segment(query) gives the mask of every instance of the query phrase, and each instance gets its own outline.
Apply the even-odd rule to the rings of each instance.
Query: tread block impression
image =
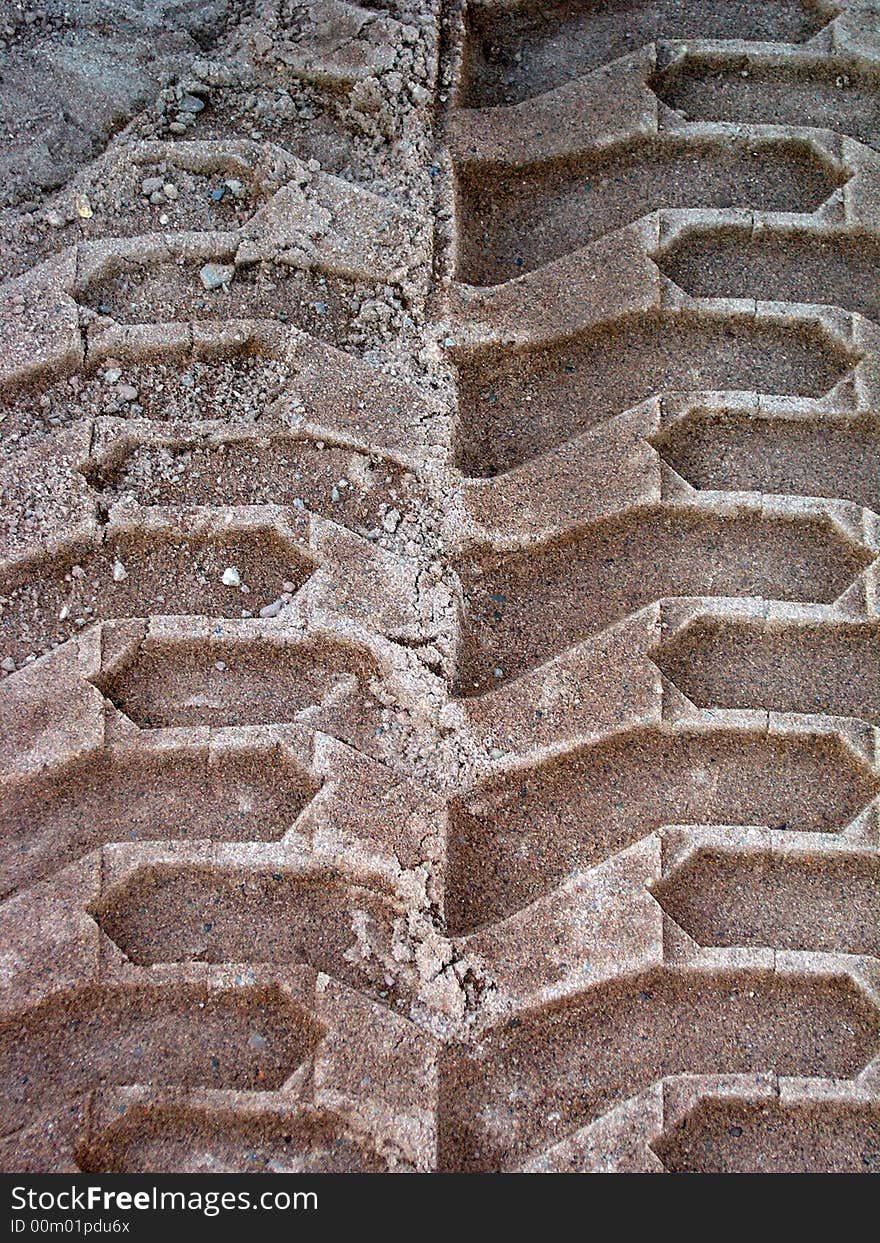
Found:
[[[2,887],[4,894],[40,880],[105,843],[118,841],[171,840],[263,841],[280,839],[291,827],[319,788],[304,767],[276,742],[262,743],[256,738],[249,744],[227,747],[199,742],[189,745],[112,747],[25,780],[8,781],[3,787]]]
[[[245,524],[238,528],[202,517],[190,523],[154,520],[141,526],[128,524],[105,528],[101,545],[47,558],[39,566],[24,565],[6,573],[0,615],[0,648],[15,660],[31,652],[42,652],[70,638],[95,621],[169,614],[241,619],[243,610],[254,614],[275,602],[285,590],[300,588],[315,567],[271,522]]]
[[[278,434],[203,434],[197,437],[151,437],[140,443],[130,441],[123,451],[110,450],[110,461],[89,471],[90,482],[106,499],[126,497],[146,506],[221,505],[251,506],[266,505],[291,506],[327,516],[334,521],[366,532],[380,527],[385,512],[395,507],[402,515],[410,510],[406,473],[394,463],[372,461],[367,455],[329,444],[318,449],[313,440]]]
[[[706,3],[699,0],[615,0],[611,3],[599,3],[595,0],[565,0],[551,4],[520,3],[510,5],[491,0],[469,2],[461,102],[465,104],[497,105],[513,102],[551,88],[634,51],[657,39],[746,39],[757,42],[804,42],[820,31],[835,14],[807,0],[773,0],[758,7],[746,0],[726,0],[722,3]]]
[[[817,324],[763,320],[747,314],[719,316],[680,312],[635,315],[585,331],[565,342],[515,350],[486,347],[458,359],[459,426],[457,460],[462,472],[475,476],[494,475],[510,469],[638,404],[643,400],[665,391],[730,390],[819,397],[830,391],[854,367],[857,357],[829,338]]]
[[[3,1121],[8,1131],[53,1099],[64,1102],[100,1085],[134,1083],[251,1090],[279,1088],[314,1049],[321,1029],[278,986],[260,985],[223,989],[182,982],[153,986],[110,986],[85,988],[4,1020],[1,1034],[4,1072]]]
[[[760,1097],[750,1100],[744,1090],[740,1096],[709,1096],[699,1101],[686,1117],[651,1145],[668,1172],[721,1173],[871,1173],[880,1169],[880,1108],[870,1099],[837,1099],[829,1093],[826,1097]]]
[[[126,1104],[123,1116],[111,1119],[98,1135],[79,1145],[76,1161],[83,1172],[92,1174],[139,1173],[377,1173],[390,1172],[389,1162],[367,1145],[348,1134],[348,1127],[330,1111],[307,1108],[300,1105],[275,1106],[251,1104],[243,1110],[240,1093],[234,1104],[218,1095],[219,1099],[200,1101],[135,1100]]]
[[[752,298],[829,305],[857,312],[875,321],[880,320],[880,298],[875,277],[880,261],[880,238],[875,234],[852,229],[845,232],[742,227],[731,225],[709,230],[687,230],[658,256],[659,267],[669,278],[694,297]]]
[[[876,65],[854,57],[821,57],[804,53],[796,56],[764,54],[757,49],[735,54],[716,49],[710,52],[684,51],[652,79],[651,85],[659,100],[688,120],[813,127],[833,130],[876,147],[880,146],[880,77]]]
[[[705,973],[667,969],[594,988],[571,1002],[522,1015],[514,1024],[505,1024],[483,1037],[479,1058],[466,1050],[449,1050],[440,1076],[443,1102],[440,1167],[477,1171],[511,1168],[536,1149],[545,1148],[668,1074],[739,1074],[770,1071],[791,1076],[851,1077],[876,1054],[880,1040],[874,1008],[850,979],[753,970]]]
[[[141,729],[189,726],[226,726],[283,724],[301,719],[311,709],[343,699],[365,703],[361,689],[374,670],[369,658],[357,650],[331,646],[314,640],[294,641],[267,633],[236,635],[234,628],[207,626],[196,636],[150,636],[115,662],[111,668],[93,679],[104,695]]]
[[[477,695],[523,672],[658,599],[676,596],[716,596],[830,603],[843,593],[875,559],[872,550],[855,542],[821,512],[776,512],[754,500],[719,511],[717,507],[676,505],[638,509],[524,551],[476,554],[461,567],[465,607],[464,629],[457,673],[458,694]]]
[[[761,718],[751,727],[681,729],[671,732],[649,727],[576,750],[562,757],[491,779],[452,807],[448,849],[447,918],[456,932],[464,932],[508,916],[547,892],[575,870],[591,868],[666,824],[765,825],[778,832],[840,834],[870,803],[880,789],[880,783],[866,763],[833,734],[768,734]]]
[[[871,415],[826,411],[808,418],[796,410],[771,412],[756,407],[705,409],[696,404],[674,416],[651,441],[666,462],[693,487],[704,490],[759,492],[784,495],[839,498],[880,511],[880,419]]]
[[[653,886],[652,892],[672,919],[701,946],[772,946],[788,950],[880,956],[880,860],[871,849],[819,849],[805,846],[783,849],[774,846],[745,848],[709,846],[701,848]]]
[[[880,723],[880,628],[876,622],[854,623],[811,622],[778,618],[739,620],[735,618],[699,617],[663,644],[655,658],[664,675],[698,707],[760,708],[783,713],[825,714],[852,717],[874,724]]]
[[[510,168],[496,165],[464,164],[458,170],[459,279],[477,285],[495,285],[535,269],[661,208],[751,208],[756,210],[812,212],[820,206],[844,180],[820,159],[811,146],[803,141],[756,139],[724,141],[661,136],[635,139],[576,160]]]
[[[165,962],[252,963],[310,966],[390,1004],[400,993],[387,978],[374,979],[375,961],[369,948],[384,943],[389,954],[403,909],[393,895],[335,874],[331,868],[292,867],[279,859],[260,867],[229,864],[218,860],[212,864],[152,864],[139,868],[124,884],[104,893],[91,912],[100,927],[134,964],[151,966]]]

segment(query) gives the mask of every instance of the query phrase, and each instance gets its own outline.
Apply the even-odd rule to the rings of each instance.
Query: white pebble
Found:
[[[221,581],[225,586],[237,587],[241,587],[241,577],[238,568],[233,566],[229,566],[223,572]]]
[[[122,562],[117,558],[114,562],[112,572],[113,581],[118,583],[124,581],[128,576],[127,572]]]
[[[385,531],[389,533],[394,533],[397,529],[401,521],[401,513],[395,508],[388,511],[384,516],[382,520],[382,525]]]

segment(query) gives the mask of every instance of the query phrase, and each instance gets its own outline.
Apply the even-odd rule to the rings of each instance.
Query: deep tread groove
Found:
[[[663,733],[649,729],[591,746],[558,760],[495,780],[457,805],[450,833],[447,914],[456,931],[466,931],[509,915],[550,890],[572,872],[596,865],[666,824],[768,825],[777,832],[841,833],[880,790],[880,782],[832,736],[764,736],[744,730]]]
[[[596,0],[566,0],[550,5],[523,4],[509,7],[490,3],[469,5],[468,53],[461,103],[487,105],[509,103],[553,87],[634,51],[658,38],[747,39],[757,41],[801,42],[815,35],[829,19],[807,0],[775,0],[757,7],[745,0],[710,5],[697,0],[673,0],[600,3]]]
[[[660,392],[679,390],[743,390],[819,397],[844,377],[855,360],[812,325],[762,321],[745,316],[713,317],[682,312],[674,314],[638,315],[587,331],[560,344],[503,352],[493,348],[462,360],[459,369],[460,434],[457,461],[465,474],[481,476],[502,473]]]
[[[710,231],[693,231],[671,245],[657,258],[662,271],[694,297],[756,297],[760,299],[832,305],[861,314],[876,321],[880,320],[880,296],[875,275],[880,264],[880,238],[855,231],[840,233],[777,232],[769,228],[754,232],[733,226]]]
[[[841,178],[821,162],[806,143],[786,141],[687,139],[666,136],[634,140],[576,160],[526,167],[464,165],[458,175],[458,216],[460,232],[459,279],[477,285],[494,285],[533,270],[662,208],[750,208],[755,210],[811,212],[819,207],[841,183]]]

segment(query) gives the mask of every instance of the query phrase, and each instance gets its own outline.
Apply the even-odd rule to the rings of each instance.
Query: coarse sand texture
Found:
[[[0,1117],[0,1169],[17,1172],[880,1172],[880,616],[880,9],[874,0],[163,0],[43,0],[0,15]]]

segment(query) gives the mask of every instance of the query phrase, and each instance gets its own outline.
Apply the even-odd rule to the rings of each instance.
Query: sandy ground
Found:
[[[0,7],[0,411],[3,559],[0,569],[1,1168],[16,1171],[880,1171],[880,914],[877,561],[880,460],[880,14],[868,0],[581,3],[297,0],[74,0],[25,5]]]

